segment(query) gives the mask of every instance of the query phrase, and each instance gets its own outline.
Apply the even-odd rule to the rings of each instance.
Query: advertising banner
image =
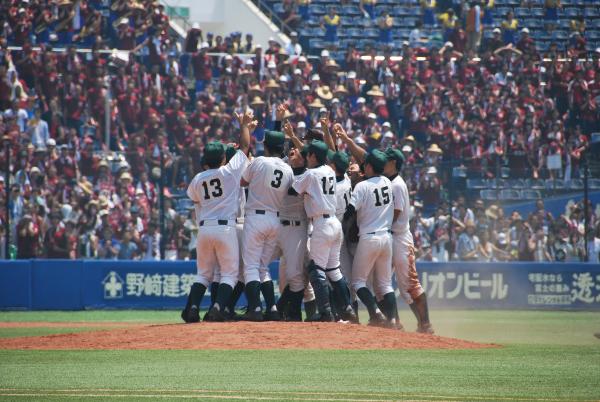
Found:
[[[195,279],[195,263],[188,261],[165,262],[126,261],[33,260],[29,261],[0,261],[0,309],[67,310],[96,309],[177,309],[183,307],[190,288]],[[531,309],[600,310],[600,266],[588,264],[499,263],[418,263],[417,267],[422,285],[427,293],[432,308],[498,309]],[[277,289],[278,273],[278,262],[271,264],[271,274]],[[208,291],[203,304],[208,305],[211,296]],[[238,305],[245,305],[243,295]]]

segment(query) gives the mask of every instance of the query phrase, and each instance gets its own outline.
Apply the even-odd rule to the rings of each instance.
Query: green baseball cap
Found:
[[[237,151],[238,150],[234,147],[228,144],[225,151],[226,159],[228,161],[234,156]]]
[[[285,141],[285,134],[279,131],[266,130],[265,132],[265,136],[264,141],[265,145],[273,147],[281,146],[283,145]]]
[[[338,169],[341,171],[345,171],[348,167],[350,163],[349,158],[347,153],[342,151],[332,152],[334,151],[329,151],[328,156],[328,158],[336,167]]]
[[[216,142],[210,142],[205,146],[204,153],[202,161],[203,164],[209,164],[207,163],[214,164],[220,162],[225,152],[225,145],[218,141]]]
[[[371,165],[376,172],[382,172],[388,160],[388,158],[384,152],[377,150],[373,150],[368,153],[365,162]]]
[[[313,153],[320,159],[326,159],[327,157],[329,148],[325,142],[318,140],[313,140],[309,145],[309,147],[308,152]]]
[[[300,151],[300,152],[304,159],[307,155],[309,150],[309,145],[307,144],[305,144]]]
[[[390,161],[392,160],[396,161],[396,165],[398,169],[400,169],[405,160],[405,158],[403,154],[400,150],[390,147],[388,147],[385,151],[385,155],[387,156],[389,162]]]

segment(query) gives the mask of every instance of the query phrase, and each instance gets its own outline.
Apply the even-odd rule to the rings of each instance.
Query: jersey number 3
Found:
[[[276,169],[273,173],[274,177],[274,180],[270,183],[273,188],[278,188],[280,187],[282,182],[283,172],[280,170]]]
[[[380,189],[377,188],[373,190],[376,199],[375,206],[380,206],[389,204],[390,200],[390,197],[387,186],[385,186]],[[383,205],[382,203],[383,200]]]
[[[223,191],[222,189],[220,180],[217,178],[211,180],[207,183],[206,181],[202,182],[202,185],[204,189],[204,199],[206,200],[210,199],[212,194],[212,197],[219,197],[223,195]],[[209,183],[212,190],[213,191],[209,193]]]

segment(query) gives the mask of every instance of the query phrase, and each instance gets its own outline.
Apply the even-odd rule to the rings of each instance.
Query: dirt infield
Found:
[[[238,322],[232,323],[168,324],[159,325],[129,324],[130,327],[75,333],[68,333],[34,337],[0,338],[0,349],[65,350],[70,349],[135,350],[196,350],[219,349],[237,350],[244,349],[341,349],[345,350],[392,349],[473,349],[497,347],[493,344],[483,344],[463,340],[357,325],[333,323],[259,323]],[[74,327],[73,323],[59,323],[62,328]],[[12,328],[21,324],[25,328],[31,323],[10,323]],[[101,323],[106,327],[110,327],[111,323]],[[77,322],[77,327],[84,326]]]

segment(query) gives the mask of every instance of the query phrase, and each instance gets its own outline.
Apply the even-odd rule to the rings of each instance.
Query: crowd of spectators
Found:
[[[563,214],[551,216],[540,203],[536,213],[523,217],[500,205],[458,195],[460,188],[450,192],[452,167],[464,166],[468,177],[495,178],[507,170],[512,178],[580,178],[582,156],[600,121],[598,111],[600,51],[590,61],[561,60],[559,52],[549,54],[550,61],[542,61],[536,51],[485,43],[479,60],[474,60],[450,42],[439,49],[402,47],[401,58],[363,54],[350,47],[342,64],[335,61],[325,49],[318,58],[308,58],[294,34],[291,43],[282,45],[273,39],[264,47],[252,42],[252,36],[233,33],[225,38],[205,33],[194,25],[180,47],[161,36],[165,26],[160,7],[147,3],[113,2],[109,19],[132,28],[133,13],[128,16],[114,4],[146,4],[152,22],[125,57],[107,52],[109,45],[98,39],[87,54],[70,45],[65,53],[53,51],[51,41],[34,48],[29,35],[18,40],[11,22],[0,37],[0,131],[3,143],[0,153],[0,220],[6,221],[5,165],[10,152],[10,240],[16,247],[16,258],[60,258],[159,259],[163,243],[167,260],[194,257],[196,223],[188,200],[180,198],[192,178],[199,171],[204,144],[216,140],[231,142],[239,135],[233,113],[252,109],[259,122],[252,145],[254,155],[262,153],[262,133],[273,126],[277,105],[287,103],[288,117],[301,137],[309,129],[318,129],[322,116],[341,123],[356,142],[367,148],[397,146],[407,157],[402,174],[410,190],[413,229],[419,260],[582,260],[587,246],[592,261],[598,261],[600,230],[593,204],[589,209],[589,239],[586,243],[582,203],[570,205]],[[45,1],[15,0],[9,4],[32,15],[44,8]],[[8,51],[8,43],[22,45],[22,50]],[[164,221],[160,216],[160,199],[164,197]],[[0,240],[7,241],[1,224]],[[78,1],[80,12],[86,1]]]

